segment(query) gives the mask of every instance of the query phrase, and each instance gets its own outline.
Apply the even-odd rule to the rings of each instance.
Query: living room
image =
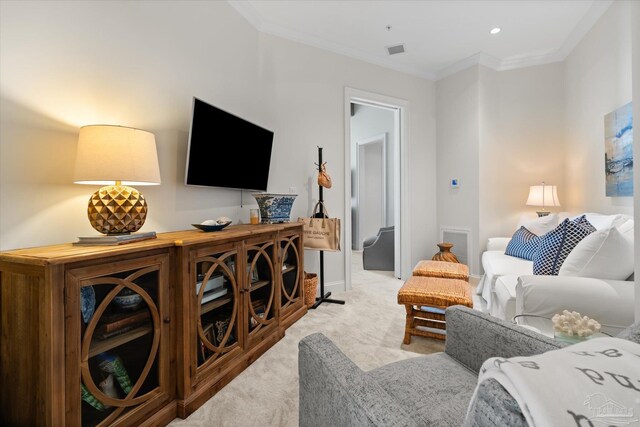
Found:
[[[534,214],[535,208],[525,205],[529,187],[544,182],[556,185],[561,205],[556,211],[635,215],[639,210],[634,198],[605,196],[604,116],[632,101],[637,122],[640,103],[640,31],[631,24],[640,18],[640,7],[636,1],[576,1],[583,18],[573,20],[573,26],[553,34],[562,41],[547,52],[522,51],[524,57],[504,60],[476,51],[440,67],[440,72],[393,67],[374,62],[294,40],[259,16],[248,16],[247,7],[224,1],[91,2],[37,1],[1,1],[0,12],[0,251],[69,243],[81,236],[96,234],[87,219],[86,204],[93,187],[73,184],[79,128],[90,124],[116,124],[154,133],[162,184],[143,188],[150,209],[142,231],[171,232],[190,229],[192,224],[225,216],[236,224],[249,222],[249,210],[256,207],[253,197],[236,191],[184,186],[184,176],[193,96],[275,131],[268,190],[275,193],[298,193],[290,218],[308,217],[318,196],[315,182],[318,145],[322,147],[335,186],[323,195],[331,213],[347,223],[345,137],[345,91],[346,87],[407,101],[406,162],[405,263],[401,278],[407,280],[417,262],[433,257],[443,228],[469,231],[469,271],[477,280],[482,276],[481,260],[488,238],[512,236],[523,214]],[[348,293],[352,288],[350,270],[343,252],[326,252],[324,282],[332,292]],[[317,272],[320,268],[316,252],[304,251],[304,270]],[[393,29],[380,28],[382,41],[397,43],[393,31],[401,31],[402,23],[389,22]],[[489,44],[508,36],[516,24],[496,22],[504,32],[482,40]],[[640,320],[640,300],[636,283],[635,318]],[[404,310],[393,301],[398,311],[402,331]],[[573,2],[562,2],[570,13]],[[397,351],[403,337],[397,336]],[[456,7],[471,7],[463,2]]]

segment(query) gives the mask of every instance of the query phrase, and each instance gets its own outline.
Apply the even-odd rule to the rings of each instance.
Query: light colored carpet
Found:
[[[391,272],[362,271],[361,252],[353,254],[352,291],[332,294],[332,298],[346,300],[346,305],[322,303],[317,310],[309,310],[307,314],[287,330],[285,337],[276,344],[189,417],[185,420],[175,419],[170,426],[298,426],[298,341],[313,332],[321,332],[335,342],[337,346],[363,370],[370,370],[388,363],[444,350],[444,341],[413,336],[411,345],[402,345],[405,321],[405,308],[397,304],[397,292],[403,282],[393,277]]]

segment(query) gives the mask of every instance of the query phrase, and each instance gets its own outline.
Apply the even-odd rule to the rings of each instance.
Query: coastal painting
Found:
[[[632,103],[629,103],[606,115],[604,119],[605,139],[605,159],[606,197],[628,197],[633,196],[633,146]]]

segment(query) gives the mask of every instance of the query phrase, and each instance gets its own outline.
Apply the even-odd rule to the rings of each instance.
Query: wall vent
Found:
[[[393,55],[406,52],[403,44],[397,44],[399,45],[387,46],[386,49],[389,55]]]
[[[440,231],[442,242],[448,242],[454,244],[450,252],[454,253],[460,262],[467,265],[471,268],[474,267],[469,263],[470,255],[469,257],[470,241],[470,230],[457,228],[446,228],[442,227]]]

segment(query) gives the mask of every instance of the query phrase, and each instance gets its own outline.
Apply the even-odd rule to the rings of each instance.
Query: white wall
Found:
[[[562,207],[550,210],[563,210],[565,193],[563,163],[565,158],[564,141],[563,92],[563,70],[561,62],[514,70],[499,72],[480,66],[480,170],[480,196],[479,217],[481,226],[479,236],[480,252],[485,249],[487,238],[495,236],[511,236],[516,229],[519,219],[524,215],[534,215],[538,208],[525,205],[530,185],[540,184],[543,180],[547,184],[557,185]]]
[[[429,202],[435,199],[435,129],[434,84],[428,81],[258,32],[225,2],[164,1],[160,2],[42,2],[0,2],[0,207],[0,250],[73,241],[79,235],[94,234],[85,215],[87,198],[97,187],[72,184],[78,128],[84,124],[107,123],[138,127],[156,134],[162,179],[162,186],[141,188],[151,210],[143,230],[167,231],[190,228],[189,224],[222,215],[247,223],[249,207],[256,207],[254,198],[245,194],[245,208],[240,208],[240,193],[230,190],[184,187],[184,166],[192,97],[197,96],[224,109],[275,131],[274,147],[268,191],[285,192],[294,185],[299,195],[292,209],[292,219],[309,214],[317,195],[315,165],[318,145],[322,146],[335,186],[324,195],[332,216],[344,216],[344,87],[349,86],[409,101],[409,182],[420,184],[409,189],[411,211],[421,213],[411,217],[410,228],[421,231],[411,239],[412,263],[416,262],[436,239],[435,212]],[[326,281],[341,284],[345,277],[342,253],[326,253]],[[317,252],[306,252],[305,269],[317,270]]]
[[[633,99],[634,115],[633,119],[635,135],[640,134],[636,129],[640,123],[640,26],[636,25],[632,25],[632,59]],[[635,271],[640,271],[640,227],[635,227]],[[636,280],[635,316],[635,320],[640,322],[640,280]],[[640,22],[640,2],[633,2],[631,8],[630,20],[634,23]],[[634,197],[634,202],[635,222],[640,223],[640,197]],[[640,137],[636,136],[634,139],[634,153],[640,153]],[[640,173],[634,174],[634,187],[640,190]]]
[[[477,243],[479,234],[479,203],[481,190],[479,180],[479,67],[475,66],[462,71],[437,82],[436,87],[437,122],[437,204],[437,222],[439,227],[465,229],[470,231],[470,244],[468,257],[472,274],[478,274],[479,270]],[[450,188],[451,178],[457,178],[460,184],[459,188]],[[439,249],[434,245],[428,260]]]
[[[117,124],[145,129],[155,133],[163,185],[156,187],[139,187],[149,202],[149,216],[142,230],[164,231],[190,228],[189,224],[224,215],[248,222],[248,206],[240,210],[239,193],[231,190],[194,188],[183,186],[187,138],[193,96],[198,96],[234,113],[266,126],[263,89],[259,73],[258,34],[238,13],[223,2],[0,2],[0,101],[0,250],[73,241],[77,236],[96,234],[85,217],[89,195],[99,187],[72,184],[78,129],[81,125],[101,123]],[[245,202],[255,205],[255,199],[246,195]],[[230,33],[234,42],[233,47],[227,44]]]
[[[529,186],[545,181],[559,186],[562,200],[564,150],[562,145],[563,129],[562,64],[550,64],[516,70],[499,72],[480,66],[470,68],[437,82],[437,146],[438,227],[471,229],[469,256],[472,273],[481,274],[480,257],[485,248],[488,236],[512,236],[520,216],[536,209],[525,206]],[[450,188],[450,178],[459,178],[460,188]]]
[[[604,116],[631,101],[632,92],[631,71],[631,37],[630,2],[616,1],[611,6],[566,59],[564,65],[566,145],[567,154],[565,179],[566,189],[564,198],[567,202],[567,207],[573,211],[591,211],[607,213],[633,213],[633,197],[605,197],[604,139]],[[635,173],[640,173],[637,167]]]

